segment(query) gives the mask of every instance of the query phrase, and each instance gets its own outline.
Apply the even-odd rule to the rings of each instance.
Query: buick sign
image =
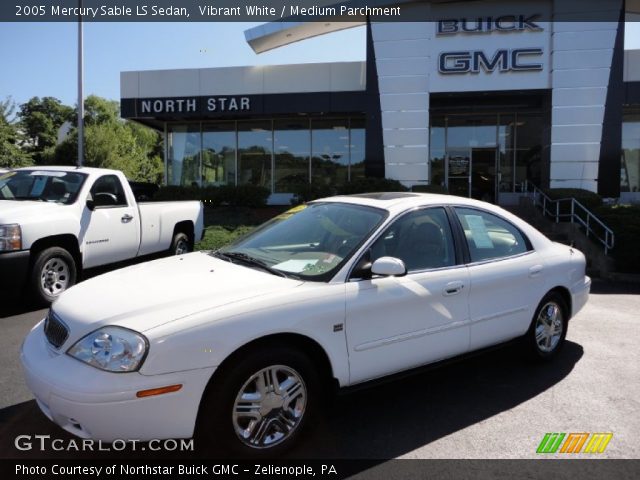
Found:
[[[480,17],[469,19],[465,18],[441,20],[437,22],[437,35],[454,35],[460,33],[490,33],[496,31],[500,32],[529,31],[537,32],[544,30],[533,21],[540,16],[536,14],[531,16],[519,15],[507,15],[496,17]]]

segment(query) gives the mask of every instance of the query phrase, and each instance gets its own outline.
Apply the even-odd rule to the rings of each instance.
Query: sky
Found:
[[[366,33],[363,26],[311,39],[261,54],[255,54],[244,39],[244,31],[260,23],[96,23],[84,24],[84,49],[85,95],[93,94],[119,101],[119,75],[120,71],[190,68],[204,68],[232,66],[365,60],[366,52]],[[0,101],[10,96],[19,105],[34,96],[54,96],[67,105],[75,105],[77,98],[77,23],[0,23]],[[640,49],[640,22],[626,24],[625,49]]]

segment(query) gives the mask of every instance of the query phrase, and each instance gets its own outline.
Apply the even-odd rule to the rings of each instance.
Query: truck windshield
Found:
[[[14,170],[0,175],[0,200],[13,200],[42,201],[66,204],[74,203],[86,178],[86,174],[75,172],[47,170]]]
[[[324,203],[313,203],[296,207],[276,217],[230,245],[212,253],[231,262],[277,271],[287,276],[314,281],[329,281],[382,221],[386,218],[388,212],[376,208],[345,203],[328,202]]]

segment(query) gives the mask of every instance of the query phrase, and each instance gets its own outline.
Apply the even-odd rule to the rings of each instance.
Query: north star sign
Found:
[[[496,71],[503,73],[512,71],[516,72],[539,71],[543,69],[543,64],[536,60],[544,54],[543,48],[519,48],[515,49],[498,49],[490,54],[480,50],[461,50],[441,52],[438,58],[438,71],[443,74],[479,73],[483,71],[489,73]],[[437,35],[478,34],[489,34],[493,32],[540,32],[544,30],[534,21],[540,15],[505,15],[496,17],[480,17],[471,19],[463,18],[441,20],[437,22]]]
[[[203,111],[214,113],[249,111],[251,110],[250,97],[222,96],[214,97],[173,98],[140,99],[139,114],[184,114],[195,113]]]

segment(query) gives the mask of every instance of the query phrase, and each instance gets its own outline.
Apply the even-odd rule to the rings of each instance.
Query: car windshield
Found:
[[[325,202],[298,206],[276,217],[230,245],[211,254],[232,261],[267,270],[275,274],[314,281],[328,281],[386,217],[387,213],[383,210],[370,207],[341,203]]]
[[[86,178],[86,174],[76,172],[45,170],[14,170],[0,175],[0,200],[20,200],[53,202],[64,204],[70,204],[75,201],[82,185]]]

